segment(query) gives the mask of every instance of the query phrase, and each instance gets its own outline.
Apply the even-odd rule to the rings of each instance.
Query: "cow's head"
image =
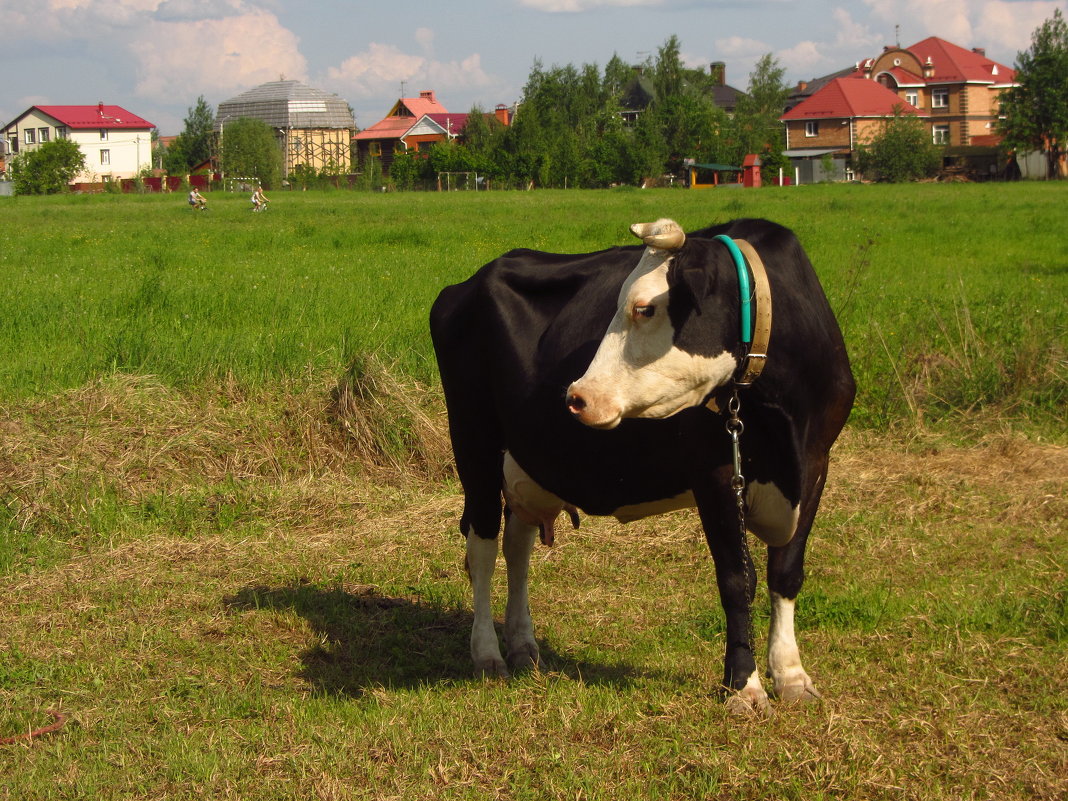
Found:
[[[688,407],[699,405],[711,391],[731,379],[737,364],[729,334],[738,317],[729,315],[727,302],[715,303],[715,278],[708,263],[709,243],[687,243],[685,234],[675,221],[663,218],[654,223],[636,224],[630,228],[647,246],[639,262],[623,284],[619,294],[617,310],[586,373],[568,387],[567,406],[577,420],[592,427],[611,429],[626,417],[666,418]]]

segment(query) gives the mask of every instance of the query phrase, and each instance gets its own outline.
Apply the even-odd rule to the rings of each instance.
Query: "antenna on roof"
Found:
[[[402,98],[404,97],[406,81],[402,80],[400,83],[400,97]]]
[[[900,25],[896,23],[895,28],[895,46],[900,49]]]

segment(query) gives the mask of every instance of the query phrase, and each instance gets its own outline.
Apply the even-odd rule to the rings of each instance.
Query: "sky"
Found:
[[[6,124],[34,105],[116,104],[156,125],[162,135],[178,134],[200,95],[212,106],[265,82],[289,78],[341,96],[355,111],[357,127],[368,127],[381,119],[398,99],[431,89],[449,112],[464,113],[476,105],[487,111],[519,101],[532,67],[595,64],[601,67],[614,55],[636,65],[652,57],[673,34],[679,38],[683,63],[694,68],[724,61],[727,84],[744,91],[757,60],[770,52],[791,84],[828,74],[879,54],[885,45],[909,46],[933,34],[965,48],[984,47],[989,58],[1011,67],[1018,53],[1030,48],[1032,32],[1058,8],[1068,17],[1068,0],[605,0],[91,0],[0,0],[0,22],[5,37],[0,49],[0,117]]]

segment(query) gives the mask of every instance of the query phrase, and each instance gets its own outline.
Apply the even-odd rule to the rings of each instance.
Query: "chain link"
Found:
[[[756,582],[752,570],[752,558],[749,550],[745,517],[745,479],[741,468],[740,438],[744,430],[744,424],[740,418],[740,398],[736,387],[729,401],[727,409],[729,416],[725,424],[726,430],[732,441],[733,473],[731,481],[731,487],[734,493],[738,516],[738,522],[743,564],[743,574],[747,604],[751,606],[752,600],[749,596],[750,587]],[[753,623],[751,609],[748,618],[748,643],[755,656]]]

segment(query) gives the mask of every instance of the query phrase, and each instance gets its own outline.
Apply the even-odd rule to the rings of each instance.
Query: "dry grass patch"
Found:
[[[469,599],[457,523],[462,502],[453,485],[439,481],[443,430],[434,393],[378,377],[368,398],[324,380],[251,398],[225,386],[191,397],[144,378],[115,378],[42,402],[4,410],[0,446],[7,576],[0,588],[0,736],[42,724],[53,707],[71,716],[60,733],[0,750],[0,798],[525,798],[936,799],[1060,799],[1068,792],[1068,644],[1064,531],[1068,474],[1066,449],[1009,436],[993,437],[971,448],[849,431],[834,453],[834,470],[810,552],[809,578],[798,609],[805,662],[827,699],[816,707],[779,710],[769,721],[732,721],[715,695],[722,650],[722,623],[711,564],[695,514],[680,513],[627,526],[587,517],[578,531],[562,531],[555,549],[537,548],[532,566],[532,605],[546,668],[504,684],[469,678]],[[352,408],[415,392],[419,410],[394,413],[426,446],[408,457],[385,454],[390,433],[353,434],[385,411]]]

